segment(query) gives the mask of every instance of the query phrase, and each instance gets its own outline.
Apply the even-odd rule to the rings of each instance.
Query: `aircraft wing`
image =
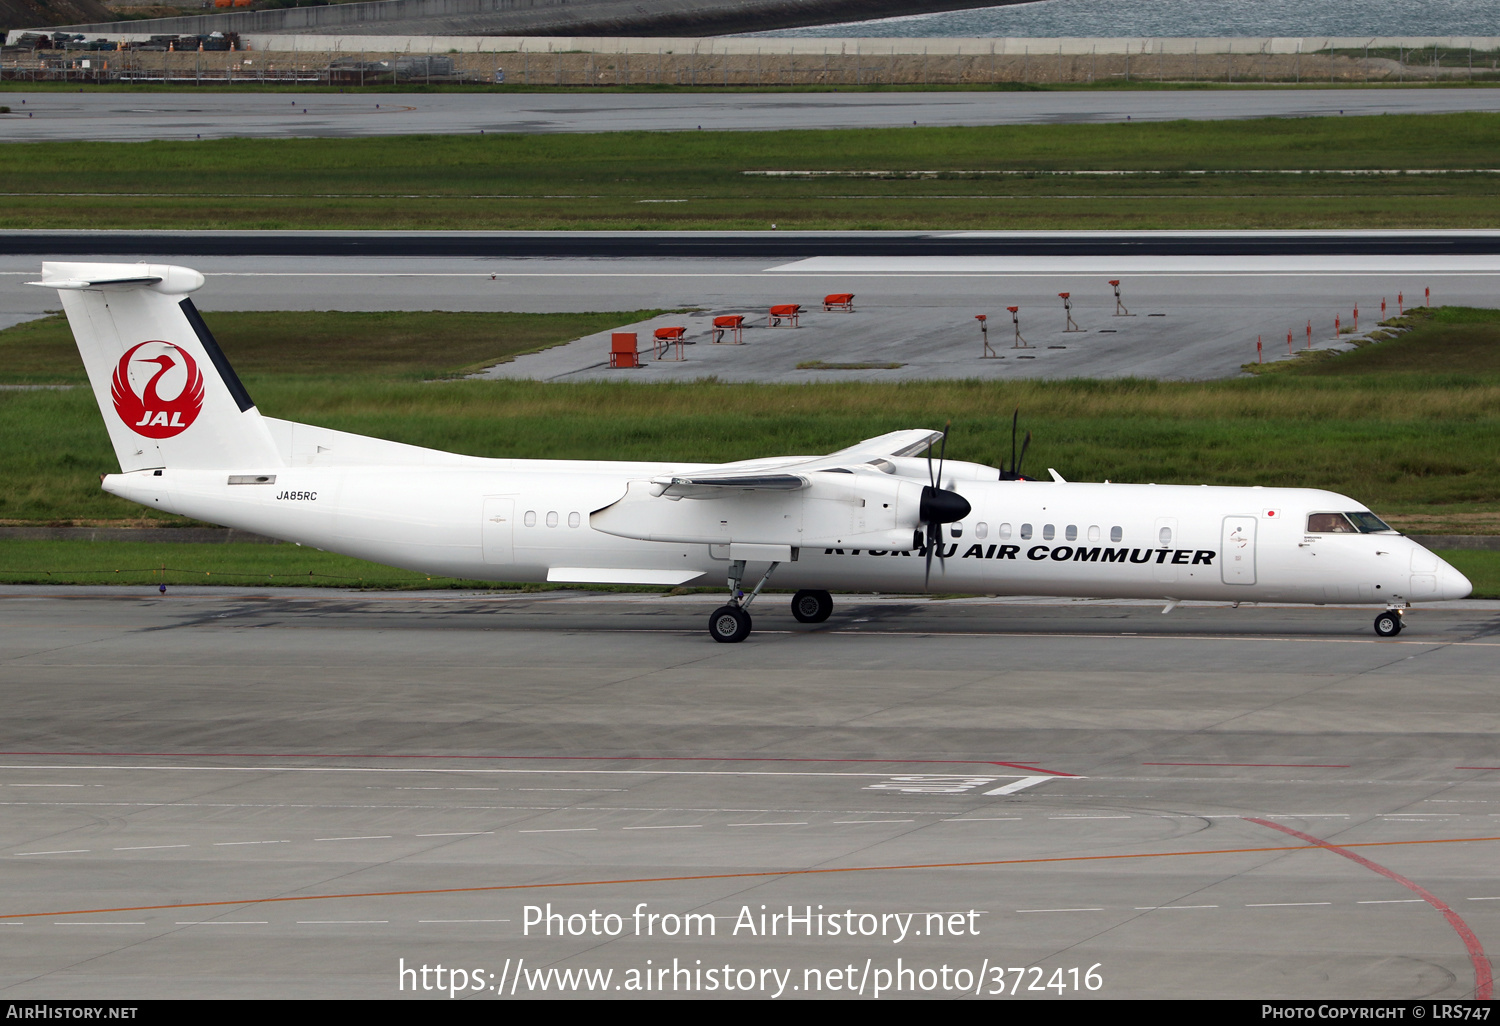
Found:
[[[892,432],[869,439],[822,457],[789,457],[781,459],[760,459],[682,474],[667,474],[651,479],[651,493],[657,496],[700,498],[720,497],[734,491],[794,491],[808,487],[810,482],[805,473],[862,464],[883,457],[906,457],[916,455],[941,439],[943,433],[919,429]]]
[[[829,455],[828,460],[837,459],[842,462],[861,462],[880,457],[905,457],[916,456],[941,440],[943,432],[920,429],[909,429],[892,432],[863,441]]]

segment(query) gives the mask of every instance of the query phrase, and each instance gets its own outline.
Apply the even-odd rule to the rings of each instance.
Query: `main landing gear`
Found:
[[[728,604],[720,607],[710,615],[709,634],[718,643],[738,643],[748,637],[752,629],[752,621],[747,610],[780,563],[772,562],[765,573],[748,596],[744,594],[740,587],[745,568],[745,560],[736,560],[730,563],[728,575],[730,598]]]
[[[1380,637],[1385,638],[1394,637],[1399,634],[1404,625],[1402,618],[1402,611],[1398,609],[1386,609],[1375,618],[1374,625],[1375,633]]]
[[[831,614],[833,606],[832,596],[826,591],[816,590],[800,590],[794,594],[791,603],[792,612],[795,619],[803,623],[820,623],[826,621]]]
[[[716,609],[710,616],[709,635],[718,643],[738,643],[748,637],[752,629],[752,620],[747,610],[749,606],[758,595],[779,564],[773,562],[749,595],[745,595],[739,588],[744,575],[745,562],[741,560],[730,563],[728,578],[731,598],[727,604]],[[833,606],[832,596],[826,591],[816,590],[800,590],[792,597],[791,606],[793,616],[801,623],[822,623],[830,617]]]

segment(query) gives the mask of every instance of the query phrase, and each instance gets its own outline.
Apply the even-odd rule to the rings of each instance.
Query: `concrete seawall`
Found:
[[[442,54],[455,74],[430,81],[495,82],[502,70],[509,86],[596,86],[669,85],[694,87],[839,86],[1017,83],[1040,84],[1148,81],[1242,83],[1467,81],[1500,77],[1489,59],[1442,66],[1341,53],[1246,51],[1226,48],[1183,53],[1164,49],[1141,51],[1120,46],[1079,53],[1059,48],[1040,52],[1023,46],[903,48],[891,42],[817,40],[822,48],[759,49],[753,44],[786,40],[661,39],[636,41],[636,46],[598,51],[556,40],[510,49],[441,48],[428,39],[350,36],[250,37],[254,50],[235,52],[164,52],[126,51],[94,56],[91,70],[63,71],[46,67],[40,57],[8,62],[2,73],[7,80],[80,78],[168,83],[178,85],[267,81],[330,85],[332,61],[354,59],[373,74],[367,63],[426,53]],[[344,71],[337,84],[367,84],[361,72]],[[1014,40],[938,40],[942,43],[1009,44]],[[423,83],[422,73],[410,73],[401,82]]]

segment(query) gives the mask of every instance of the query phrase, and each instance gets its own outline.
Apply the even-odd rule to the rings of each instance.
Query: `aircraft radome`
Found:
[[[47,263],[40,284],[58,290],[120,463],[120,473],[103,477],[105,491],[152,508],[429,574],[494,581],[690,585],[727,581],[729,598],[709,619],[715,641],[741,642],[752,630],[748,609],[769,579],[796,589],[791,612],[802,623],[827,620],[835,590],[1156,599],[1171,607],[1186,599],[1379,606],[1376,634],[1394,636],[1410,604],[1468,596],[1471,582],[1435,554],[1396,532],[1354,499],[1318,489],[1141,485],[1031,480],[982,464],[931,459],[942,432],[899,430],[823,456],[772,457],[718,465],[647,462],[487,459],[439,451],[262,416],[187,296],[205,283],[199,272],[171,265]]]

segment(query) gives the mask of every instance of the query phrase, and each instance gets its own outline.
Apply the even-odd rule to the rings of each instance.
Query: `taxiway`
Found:
[[[649,965],[792,970],[787,995],[849,965],[889,984],[896,969],[1012,967],[1097,971],[1103,997],[1472,997],[1500,937],[1500,895],[1492,873],[1500,826],[1493,664],[1500,604],[1468,602],[1417,611],[1397,641],[1370,637],[1367,610],[1187,606],[1164,618],[1153,605],[843,597],[826,625],[801,627],[768,595],[755,608],[758,632],[745,646],[715,646],[701,628],[714,596],[493,595],[5,588],[0,603],[0,652],[7,706],[0,756],[0,965],[5,997],[402,996],[398,967],[441,964],[476,971],[475,999],[540,991],[523,970],[612,970],[610,989]],[[712,916],[713,936],[649,934],[542,936],[526,917],[549,903],[560,914]],[[767,911],[820,911],[890,931],[849,937],[751,934],[737,923]],[[897,942],[889,915],[909,914],[918,931]]]

